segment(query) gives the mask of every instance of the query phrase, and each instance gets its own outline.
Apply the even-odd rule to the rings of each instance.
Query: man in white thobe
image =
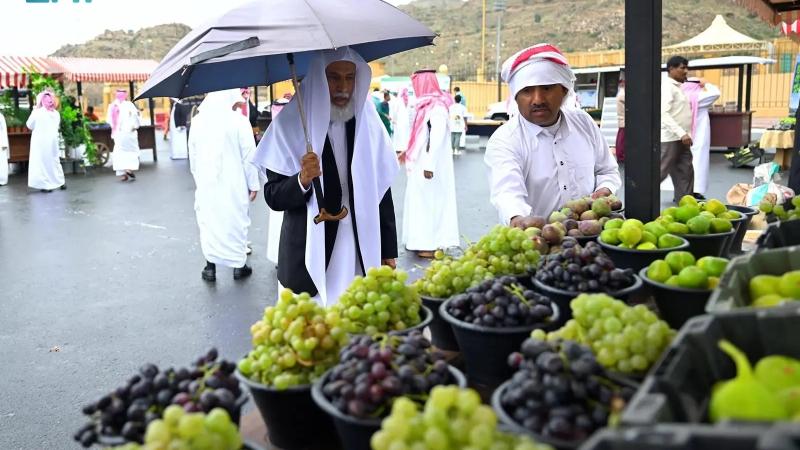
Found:
[[[32,130],[28,167],[28,186],[43,192],[50,192],[55,189],[66,189],[64,173],[60,161],[59,130],[60,116],[55,103],[55,94],[47,89],[38,95],[36,106],[29,117],[26,124],[28,128]]]
[[[10,157],[10,148],[7,130],[7,125],[4,117],[0,112],[0,186],[5,185],[8,183],[9,166],[8,161]]]
[[[400,157],[405,163],[408,179],[406,189],[403,225],[403,240],[407,250],[416,251],[418,256],[425,258],[432,258],[435,250],[458,246],[460,242],[457,213],[454,173],[449,125],[449,107],[453,102],[439,87],[435,72],[431,70],[422,70],[414,73],[411,78],[417,102],[408,148]]]
[[[691,147],[692,159],[692,165],[694,172],[693,194],[697,199],[704,200],[708,187],[710,151],[710,126],[709,111],[711,107],[721,95],[719,88],[712,84],[696,78],[690,78],[680,86],[688,98],[692,115],[691,137],[693,142]],[[662,190],[675,190],[670,176],[661,185]]]
[[[139,169],[139,156],[140,150],[138,142],[138,129],[140,125],[139,111],[133,103],[127,100],[127,91],[121,89],[116,91],[116,100],[109,105],[108,120],[112,127],[112,137],[114,141],[114,146],[112,158],[113,168],[122,181],[133,181],[137,178],[133,172]]]
[[[409,113],[407,103],[408,102],[407,91],[405,97],[399,97],[397,93],[393,93],[390,102],[390,114],[392,122],[393,131],[392,138],[393,145],[396,152],[400,152],[405,151],[409,138]]]
[[[199,113],[192,121],[192,132],[189,138],[190,168],[196,184],[195,209],[200,233],[201,247],[207,263],[201,275],[205,281],[216,282],[216,264],[233,267],[233,279],[238,280],[250,276],[253,270],[246,265],[247,251],[247,234],[250,223],[249,212],[249,203],[254,200],[259,189],[258,171],[248,162],[255,150],[255,143],[248,119],[234,108],[244,102],[239,89],[209,93],[199,107]]]
[[[186,159],[188,156],[188,147],[187,132],[185,112],[181,99],[175,98],[173,106],[170,115],[169,131],[170,149],[170,158],[174,160],[179,159]]]
[[[545,217],[569,200],[589,195],[595,198],[612,194],[622,185],[617,165],[598,127],[586,112],[575,108],[574,82],[575,76],[563,54],[553,45],[539,44],[517,52],[504,63],[501,73],[520,112],[495,131],[488,143],[484,161],[488,167],[491,201],[498,211],[500,223],[524,228],[529,216]]]
[[[383,264],[394,267],[397,250],[394,210],[390,188],[398,167],[389,137],[368,94],[372,71],[362,57],[348,46],[337,49],[318,52],[311,60],[300,91],[272,122],[258,146],[253,162],[267,178],[265,198],[270,209],[284,212],[279,249],[278,278],[281,285],[295,292],[307,292],[323,305],[335,304],[356,275]],[[315,223],[314,219],[322,207],[335,215],[343,206],[349,213],[341,220]],[[312,153],[308,153],[298,106],[299,101],[303,101]],[[322,193],[312,184],[318,177]],[[323,194],[322,204],[317,203],[317,194]]]

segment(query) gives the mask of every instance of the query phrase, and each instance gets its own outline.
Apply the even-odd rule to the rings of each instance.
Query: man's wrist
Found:
[[[297,178],[299,187],[303,193],[307,193],[310,189],[311,187],[311,183],[309,183],[308,187],[305,186],[302,181],[302,177],[299,173]]]

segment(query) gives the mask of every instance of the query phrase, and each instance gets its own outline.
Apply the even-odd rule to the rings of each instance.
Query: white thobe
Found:
[[[186,159],[188,156],[188,144],[187,140],[186,127],[181,126],[181,127],[176,126],[175,121],[175,115],[178,103],[175,104],[170,115],[170,153],[170,158],[174,160],[177,159]]]
[[[7,125],[4,116],[0,113],[0,185],[6,185],[8,181],[9,166],[8,161],[10,157],[10,146],[7,131]]]
[[[336,303],[341,295],[352,282],[354,277],[362,274],[356,252],[356,248],[348,182],[350,169],[348,165],[348,151],[345,124],[343,121],[330,122],[328,136],[335,159],[342,195],[342,204],[349,212],[338,224],[337,232],[329,263],[325,272],[327,297],[329,300],[328,305]]]
[[[484,161],[488,167],[491,202],[498,211],[500,223],[509,224],[512,217],[531,215],[546,217],[569,200],[589,195],[600,188],[608,188],[613,194],[621,187],[621,180],[617,164],[596,124],[585,111],[574,109],[562,109],[559,121],[548,130],[529,122],[521,115],[516,116],[498,128],[488,142]]]
[[[403,213],[403,241],[407,250],[427,251],[456,246],[460,243],[458,224],[453,164],[450,138],[448,110],[442,106],[435,106],[428,114],[423,123],[430,123],[430,134],[427,126],[421,126],[415,141],[417,159],[414,163],[406,162],[408,178]],[[433,172],[433,178],[427,180],[424,176],[424,171]],[[431,145],[426,151],[429,140]]]
[[[699,93],[698,100],[698,107],[696,119],[694,126],[693,144],[691,150],[693,158],[694,180],[693,190],[698,193],[705,194],[708,189],[708,183],[710,164],[710,127],[709,110],[714,103],[721,95],[719,88],[712,84],[706,82],[704,90]],[[670,176],[668,176],[661,185],[661,189],[666,190],[675,190]]]
[[[114,147],[112,157],[113,163],[113,167],[117,175],[124,175],[126,171],[133,171],[139,169],[139,156],[140,150],[138,142],[138,130],[140,123],[139,112],[135,105],[129,101],[118,102],[119,110],[118,122],[116,128],[112,130],[112,137],[114,140]],[[109,118],[108,122],[112,123],[110,117],[112,108],[110,105],[109,110]]]
[[[43,107],[34,109],[26,123],[27,127],[32,130],[28,168],[28,186],[35,189],[54,190],[65,184],[64,172],[60,162],[59,133],[60,115],[56,110],[50,111]]]
[[[236,268],[244,267],[246,260],[247,233],[250,224],[249,211],[249,191],[258,191],[260,187],[257,169],[248,161],[256,147],[248,120],[236,112],[230,111],[229,121],[219,120],[214,116],[207,118],[198,115],[193,122],[188,144],[190,156],[190,168],[196,184],[195,208],[200,234],[201,247],[206,260],[210,262]]]
[[[410,125],[409,110],[402,99],[393,98],[390,102],[390,113],[393,124],[393,132],[392,139],[393,147],[396,152],[402,152],[406,150],[409,139],[410,131]]]

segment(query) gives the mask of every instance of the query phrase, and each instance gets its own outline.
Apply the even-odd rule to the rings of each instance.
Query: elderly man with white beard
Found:
[[[278,259],[278,279],[281,285],[296,292],[307,292],[323,305],[334,304],[356,275],[364,274],[370,268],[384,264],[394,266],[397,253],[397,241],[394,209],[390,187],[398,169],[391,141],[368,94],[372,71],[363,58],[350,48],[345,47],[321,52],[312,59],[301,87],[302,96],[294,97],[273,122],[260,142],[252,161],[267,178],[264,190],[265,199],[271,209],[284,212]],[[313,219],[321,207],[336,213],[344,206],[349,212],[342,220],[314,223]],[[306,143],[297,103],[301,98],[307,115],[308,129],[314,153],[305,153]],[[319,176],[324,194],[323,205],[318,205],[311,181]]]

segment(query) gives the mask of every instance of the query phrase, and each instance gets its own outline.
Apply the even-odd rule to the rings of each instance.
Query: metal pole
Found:
[[[496,64],[495,73],[497,77],[497,102],[501,101],[501,88],[500,65],[500,58],[501,32],[502,20],[503,9],[497,11],[497,32],[496,55]]]
[[[662,32],[662,0],[625,0],[625,33],[626,91],[638,93],[628,96],[625,112],[626,122],[635,126],[626,127],[626,151],[625,191],[626,215],[645,221],[650,220],[658,215],[660,207],[660,92],[661,78],[660,63]]]
[[[751,111],[751,102],[752,80],[752,64],[747,65],[746,74],[747,80],[747,84],[746,82],[747,87],[745,101],[745,111]]]
[[[481,76],[484,77],[483,80],[485,80],[485,51],[486,23],[486,0],[482,0],[482,17],[481,40],[481,51],[480,68]]]
[[[742,111],[743,99],[744,71],[744,66],[739,66],[738,71],[738,75],[737,98],[737,111],[740,112]]]

